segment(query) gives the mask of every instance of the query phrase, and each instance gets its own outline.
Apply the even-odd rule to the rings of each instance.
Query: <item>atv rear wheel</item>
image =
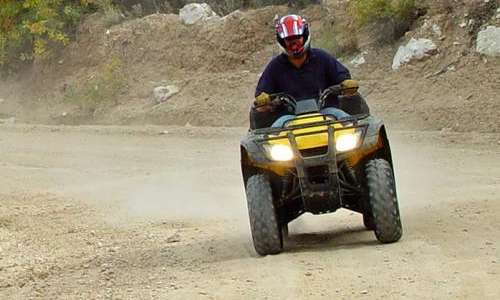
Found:
[[[402,228],[397,198],[394,176],[391,165],[385,159],[375,159],[368,162],[366,166],[366,177],[369,196],[369,207],[371,210],[375,234],[378,240],[383,243],[390,243],[398,241],[402,235]]]
[[[257,174],[250,177],[247,182],[246,188],[246,192],[249,215],[250,223],[254,246],[256,251],[260,255],[277,254],[281,252],[283,248],[283,237],[277,216],[273,200],[271,185],[268,177],[262,174]]]

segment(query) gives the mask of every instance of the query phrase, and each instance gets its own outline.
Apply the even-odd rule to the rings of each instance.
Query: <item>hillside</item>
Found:
[[[106,27],[100,15],[94,15],[86,19],[79,28],[76,40],[52,61],[37,61],[28,69],[0,83],[0,118],[24,122],[58,124],[164,124],[203,126],[246,126],[248,109],[258,77],[268,60],[279,52],[275,44],[273,34],[273,18],[294,10],[284,6],[272,6],[255,10],[237,11],[221,18],[191,25],[184,25],[177,14],[155,14]],[[474,50],[478,31],[487,25],[500,26],[500,20],[497,16],[498,1],[454,1],[451,5],[444,1],[426,1],[423,12],[404,36],[393,42],[383,39],[391,33],[386,24],[353,30],[350,14],[346,13],[347,1],[327,1],[322,5],[311,6],[300,12],[310,20],[314,45],[327,45],[330,40],[339,44],[352,42],[345,37],[355,40],[358,50],[338,57],[361,83],[363,93],[368,100],[372,110],[397,127],[437,130],[500,132],[498,88],[500,84],[500,58],[482,56]],[[406,44],[412,38],[429,38],[437,45],[437,52],[425,59],[408,64],[397,70],[391,69],[393,58],[400,45]],[[180,91],[161,104],[154,102],[153,91],[156,87],[175,85]],[[352,59],[361,53],[366,63],[354,66]]]

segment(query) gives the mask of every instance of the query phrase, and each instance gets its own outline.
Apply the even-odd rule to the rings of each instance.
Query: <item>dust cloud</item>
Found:
[[[186,177],[175,179],[168,176],[160,176],[149,182],[140,185],[129,192],[124,198],[124,205],[129,216],[136,217],[157,219],[162,218],[171,220],[202,219],[247,219],[246,204],[243,187],[240,179],[234,181],[232,185],[218,184],[211,184],[204,178],[196,176]]]

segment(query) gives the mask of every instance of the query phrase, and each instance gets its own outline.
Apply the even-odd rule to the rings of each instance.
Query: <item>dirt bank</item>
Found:
[[[275,14],[282,15],[292,10],[282,5],[241,12],[237,11],[216,21],[192,26],[184,25],[175,14],[157,14],[131,20],[106,28],[98,15],[91,16],[82,23],[76,39],[59,57],[50,61],[38,61],[29,69],[6,81],[0,82],[0,118],[14,117],[21,122],[57,124],[156,124],[210,126],[246,126],[248,110],[259,75],[268,60],[279,52],[274,41],[272,24]],[[367,97],[373,110],[386,119],[405,129],[496,132],[500,132],[498,87],[500,83],[500,59],[480,56],[474,50],[477,31],[487,25],[500,25],[494,14],[498,5],[491,1],[462,0],[450,6],[445,0],[424,2],[426,13],[415,22],[405,36],[393,43],[380,44],[369,42],[388,34],[387,32],[369,33],[347,27],[352,22],[344,1],[326,1],[324,6],[311,6],[300,12],[310,20],[314,45],[333,44],[338,49],[348,35],[358,46],[360,51],[339,57],[351,70],[354,77],[361,81],[363,95]],[[436,54],[422,61],[412,63],[397,71],[391,70],[392,60],[399,46],[411,38],[428,38],[436,43],[438,50]],[[181,91],[159,106],[152,100],[153,88],[163,85],[176,85]],[[351,64],[352,57],[363,53],[366,63],[359,66]],[[119,66],[110,74],[105,75],[110,66]],[[104,87],[116,87],[110,90]]]

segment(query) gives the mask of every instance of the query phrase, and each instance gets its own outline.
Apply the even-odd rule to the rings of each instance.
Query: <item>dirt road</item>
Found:
[[[469,134],[464,137],[452,133],[391,131],[404,231],[403,240],[391,245],[380,245],[372,233],[363,229],[361,215],[345,211],[320,217],[307,215],[292,223],[286,252],[277,256],[257,257],[251,244],[245,199],[239,171],[238,143],[245,129],[82,127],[0,126],[0,299],[44,298],[49,299],[392,299],[498,299],[500,294],[500,139],[498,135]]]

